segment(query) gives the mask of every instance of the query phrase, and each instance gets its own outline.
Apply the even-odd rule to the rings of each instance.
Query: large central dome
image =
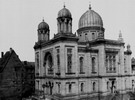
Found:
[[[99,14],[92,10],[91,11],[91,7],[90,6],[89,10],[86,11],[81,17],[79,21],[79,25],[78,26],[79,28],[88,27],[93,27],[94,26],[99,27],[103,27],[103,23],[102,19]]]

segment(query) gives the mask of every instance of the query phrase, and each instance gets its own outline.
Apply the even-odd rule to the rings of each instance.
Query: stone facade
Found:
[[[36,91],[41,97],[52,98],[55,100],[111,100],[115,97],[116,98],[123,97],[127,100],[126,93],[134,90],[133,81],[135,80],[133,74],[131,70],[131,54],[130,45],[127,46],[127,50],[124,52],[124,44],[123,39],[121,33],[118,40],[109,40],[104,38],[104,31],[102,19],[99,14],[98,14],[89,7],[89,10],[84,13],[81,17],[79,21],[79,29],[77,30],[78,36],[72,33],[72,16],[69,10],[64,6],[64,8],[58,12],[58,33],[54,35],[53,39],[38,39],[38,42],[36,42],[34,47],[35,51],[35,87]],[[42,28],[38,26],[38,35],[40,31],[40,33],[37,38],[41,38],[41,36],[45,36],[49,37],[49,28],[47,23],[45,23]],[[43,21],[39,24],[44,23]]]

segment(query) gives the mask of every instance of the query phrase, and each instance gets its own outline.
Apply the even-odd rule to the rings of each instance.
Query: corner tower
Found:
[[[48,41],[49,40],[50,32],[49,26],[44,20],[43,18],[42,22],[38,25],[38,31],[37,29],[38,33],[38,41]]]
[[[64,4],[63,10],[62,8],[58,13],[57,23],[58,29],[58,33],[72,33],[72,16],[70,12],[65,6]]]
[[[79,21],[78,28],[77,32],[78,32],[79,41],[82,42],[91,41],[97,39],[104,39],[104,33],[103,22],[101,16],[93,10],[91,9],[91,5],[89,5],[89,9],[81,16]]]

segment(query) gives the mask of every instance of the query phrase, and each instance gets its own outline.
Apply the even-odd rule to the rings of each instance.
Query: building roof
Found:
[[[31,68],[35,67],[35,62],[22,61],[22,62],[24,65],[25,66],[28,68],[29,67],[33,67]]]
[[[8,62],[8,61],[13,53],[15,51],[11,49],[9,50],[11,51],[8,51],[4,54],[6,55],[2,55],[4,56],[0,59],[0,72],[2,72]]]

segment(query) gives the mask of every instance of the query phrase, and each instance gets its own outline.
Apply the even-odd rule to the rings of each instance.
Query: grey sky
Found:
[[[131,49],[133,53],[132,56],[135,56],[134,49],[135,51],[135,41],[134,37],[135,31],[135,0],[0,0],[0,52],[4,51],[5,53],[11,47],[14,49],[19,56],[21,60],[35,61],[34,60],[34,51],[33,47],[35,43],[37,40],[37,27],[44,17],[45,22],[49,23],[51,38],[52,38],[54,33],[57,33],[57,22],[56,18],[57,18],[58,11],[62,9],[63,7],[64,1],[66,6],[70,11],[72,15],[73,21],[73,33],[75,33],[78,28],[78,22],[81,15],[87,11],[89,6],[89,2],[91,2],[92,9],[98,13],[102,18],[105,30],[105,38],[110,39],[116,40],[118,39],[119,31],[121,30],[125,43],[125,47],[128,43],[129,44],[131,45]]]

